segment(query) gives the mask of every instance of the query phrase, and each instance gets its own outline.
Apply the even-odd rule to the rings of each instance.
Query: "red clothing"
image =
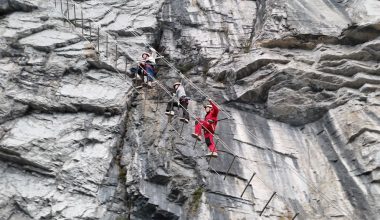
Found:
[[[205,134],[211,132],[213,135],[215,132],[215,131],[217,123],[219,110],[217,106],[211,101],[210,102],[211,106],[212,104],[212,109],[206,115],[204,121],[209,122],[210,126],[206,127],[207,129],[207,131],[204,127],[205,133]]]
[[[204,120],[197,119],[200,123],[196,122],[195,129],[195,134],[199,135],[200,137],[202,134],[202,129],[203,127],[205,140],[208,147],[211,152],[217,152],[217,151],[213,138],[215,131],[217,123],[219,110],[217,106],[212,102],[210,101],[211,106],[212,104],[212,109],[206,115]]]

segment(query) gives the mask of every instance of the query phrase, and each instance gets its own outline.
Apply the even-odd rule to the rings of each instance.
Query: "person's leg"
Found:
[[[183,114],[182,114],[184,119],[190,120],[189,119],[188,105],[188,101],[183,101],[182,103],[181,101],[181,106]]]
[[[139,68],[137,74],[137,79],[136,83],[137,81],[137,87],[135,87],[139,89],[142,88],[144,83],[145,83],[145,73],[143,68],[139,66]]]
[[[156,80],[157,76],[157,72],[154,67],[153,69],[152,67],[152,75]]]
[[[173,107],[177,107],[178,105],[176,101],[170,101],[167,106],[165,114],[171,116],[169,115],[174,116],[175,112],[174,114]]]
[[[154,74],[154,70],[152,68],[148,67],[147,70],[147,74],[148,86],[151,87],[152,85],[152,81],[153,83],[155,76]]]
[[[205,140],[207,147],[208,145],[209,152],[206,156],[218,157],[218,155],[215,143],[214,144],[213,134],[207,133],[209,134],[205,134]]]
[[[141,67],[139,66],[140,67],[136,68],[135,83],[136,88],[138,89],[142,88],[143,76],[143,72]]]
[[[142,80],[144,80],[145,71],[144,68],[143,68],[140,66],[139,65],[137,73],[138,75],[141,79]]]
[[[173,107],[173,101],[171,101],[167,103],[166,113],[167,112],[168,112],[172,111]]]
[[[146,67],[146,71],[148,76],[148,81],[152,82],[152,80],[153,82],[155,77],[154,74],[154,70],[152,68],[148,67],[147,69]]]
[[[197,120],[195,122],[194,133],[192,134],[192,138],[193,137],[199,140],[200,141],[201,141],[202,129],[202,125],[203,121],[201,121],[198,117]]]
[[[203,121],[205,122],[201,125],[203,125],[202,127],[206,135],[207,132],[208,133],[213,133],[213,129],[212,124],[207,121]]]
[[[127,74],[129,77],[134,79],[136,77],[138,70],[136,67],[132,67],[128,70],[130,71],[127,71]]]
[[[140,73],[141,72],[142,83],[144,84],[148,82],[148,77],[147,68],[144,68],[140,67],[141,69]]]
[[[172,115],[174,115],[174,110],[173,112],[174,107],[177,107],[178,109],[179,106],[177,101],[171,101],[173,102],[172,107],[173,105],[171,112]]]
[[[214,142],[213,135],[211,135],[207,137],[208,138],[205,138],[209,140],[208,147],[210,152],[217,152],[217,150]]]

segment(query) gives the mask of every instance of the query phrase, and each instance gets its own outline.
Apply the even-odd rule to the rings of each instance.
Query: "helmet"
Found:
[[[177,82],[173,84],[173,87],[174,89],[176,85],[181,85],[181,82]]]
[[[145,52],[142,54],[142,57],[144,57],[144,55],[147,55],[149,58],[150,54]]]

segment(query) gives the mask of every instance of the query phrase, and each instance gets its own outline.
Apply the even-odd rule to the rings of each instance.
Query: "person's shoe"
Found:
[[[213,156],[213,152],[208,152],[206,155],[206,157],[212,157]]]
[[[136,89],[140,89],[144,87],[141,85],[135,87]]]
[[[217,158],[218,157],[218,153],[216,152],[212,152],[212,157],[213,157]]]
[[[189,123],[189,120],[185,118],[180,118],[179,120],[183,122],[184,123]]]
[[[135,74],[131,72],[131,71],[127,69],[126,74],[128,76],[131,78],[135,78],[136,77]]]
[[[175,114],[175,112],[173,111],[166,111],[165,114],[169,116],[174,116]]]
[[[193,137],[200,141],[202,140],[200,135],[193,133],[192,136]]]
[[[147,84],[148,88],[151,88],[152,86],[152,82],[150,81],[149,80]]]

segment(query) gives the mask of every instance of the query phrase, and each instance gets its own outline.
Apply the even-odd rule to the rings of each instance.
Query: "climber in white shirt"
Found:
[[[173,107],[177,107],[182,109],[183,117],[179,120],[185,123],[188,123],[189,121],[189,116],[188,109],[187,109],[189,101],[189,97],[186,96],[186,94],[185,90],[183,86],[180,82],[175,82],[177,83],[174,83],[173,87],[175,91],[174,98],[175,96],[175,100],[168,102],[165,114],[169,116],[174,116],[174,114]]]

